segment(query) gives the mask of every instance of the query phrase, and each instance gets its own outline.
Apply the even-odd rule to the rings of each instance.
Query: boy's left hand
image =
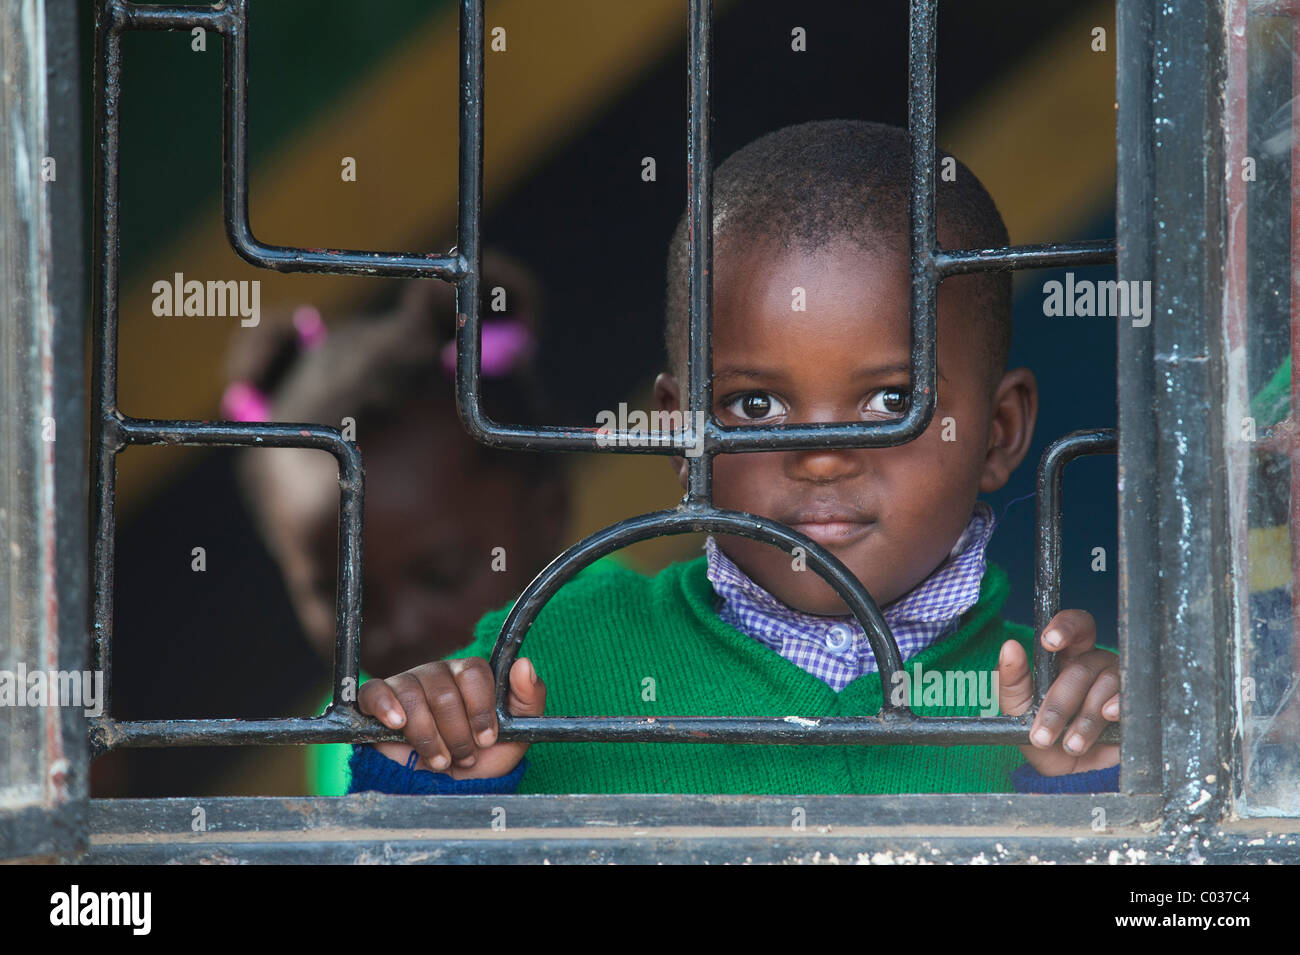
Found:
[[[1029,731],[1030,743],[1020,747],[1027,761],[1043,776],[1055,776],[1106,768],[1119,763],[1118,744],[1093,745],[1105,724],[1119,721],[1119,677],[1118,656],[1095,646],[1096,631],[1094,618],[1083,610],[1065,610],[1054,616],[1040,638],[1042,647],[1059,653],[1059,675],[1050,687]],[[1033,699],[1032,669],[1024,649],[1018,641],[1008,640],[1001,649],[998,668],[1000,709],[1006,715],[1018,716],[1030,709]]]

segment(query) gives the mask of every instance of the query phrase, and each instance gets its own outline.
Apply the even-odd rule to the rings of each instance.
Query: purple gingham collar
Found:
[[[837,691],[861,673],[876,671],[876,664],[863,630],[852,616],[826,616],[806,613],[787,606],[748,577],[725,553],[711,536],[706,540],[707,576],[720,600],[719,615],[736,629],[751,636],[830,684]],[[955,628],[958,618],[977,602],[986,565],[985,550],[996,523],[991,506],[977,500],[969,523],[943,563],[913,590],[880,608],[898,643],[902,659],[907,660]]]

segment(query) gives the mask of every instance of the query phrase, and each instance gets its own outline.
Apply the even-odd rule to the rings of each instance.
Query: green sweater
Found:
[[[720,619],[704,558],[672,565],[653,578],[625,569],[571,581],[544,606],[522,644],[520,656],[531,659],[548,688],[546,715],[703,716],[875,716],[883,705],[879,675],[866,674],[839,692]],[[1010,771],[1025,761],[1015,746],[827,746],[649,743],[537,743],[530,747],[519,793],[830,793],[1011,792]],[[1033,629],[1001,621],[997,614],[1009,591],[1005,571],[990,563],[982,580],[979,602],[962,616],[959,630],[905,662],[906,669],[992,671],[1004,640],[1017,639],[1032,656]],[[508,608],[487,615],[477,625],[475,642],[452,657],[490,657]],[[979,706],[913,706],[918,715],[978,716]]]

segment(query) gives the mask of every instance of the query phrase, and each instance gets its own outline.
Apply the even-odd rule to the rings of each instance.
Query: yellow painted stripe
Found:
[[[1042,43],[1018,66],[1010,71],[950,128],[938,127],[938,143],[961,159],[981,180],[997,203],[1014,244],[1062,241],[1094,215],[1102,203],[1113,200],[1116,173],[1115,40],[1113,3],[1089,3],[1082,13]],[[1106,29],[1106,52],[1092,52],[1093,27]],[[941,98],[946,78],[941,67],[936,78]]]

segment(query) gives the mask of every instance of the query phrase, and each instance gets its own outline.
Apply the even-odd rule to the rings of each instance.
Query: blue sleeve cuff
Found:
[[[370,745],[354,745],[349,762],[350,779],[348,793],[371,791],[393,794],[508,794],[515,793],[527,767],[527,758],[522,759],[512,772],[502,777],[457,780],[447,774],[413,769],[418,756],[414,751],[407,763],[403,765],[389,758]]]
[[[1118,792],[1119,787],[1119,765],[1085,772],[1054,776],[1044,776],[1038,773],[1030,763],[1024,763],[1011,773],[1011,780],[1016,792],[1023,793],[1052,794]]]

